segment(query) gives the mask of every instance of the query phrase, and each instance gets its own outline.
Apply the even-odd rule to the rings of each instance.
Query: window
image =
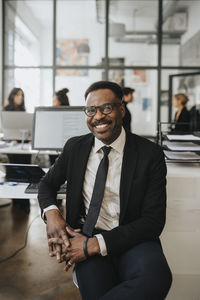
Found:
[[[102,80],[112,80],[123,86],[127,86],[135,89],[134,102],[128,105],[132,114],[132,131],[139,134],[149,136],[156,136],[157,120],[166,121],[173,113],[169,99],[169,76],[173,74],[200,71],[199,49],[200,29],[198,12],[200,8],[200,1],[142,0],[53,0],[15,0],[3,0],[4,17],[4,81],[2,97],[5,100],[10,90],[15,86],[21,87],[25,93],[25,103],[28,111],[33,111],[35,106],[46,105],[52,105],[53,95],[57,90],[67,87],[69,92],[70,105],[84,105],[84,93],[88,86],[95,81]],[[194,86],[187,90],[190,97],[198,97],[200,84],[197,79]],[[178,91],[179,83],[174,79],[173,93]],[[188,77],[183,76],[182,82],[187,83]]]

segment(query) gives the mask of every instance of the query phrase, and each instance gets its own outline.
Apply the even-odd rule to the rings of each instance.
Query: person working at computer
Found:
[[[53,100],[53,106],[69,106],[69,99],[67,95],[67,94],[69,91],[69,89],[65,88],[62,89],[56,92],[55,93]],[[55,161],[58,156],[56,155],[49,155],[50,163],[52,165],[53,165]]]
[[[131,114],[128,108],[127,109],[127,104],[133,102],[134,98],[133,94],[135,90],[136,89],[133,89],[129,87],[125,87],[121,90],[123,90],[123,98],[125,109],[125,115],[123,119],[123,126],[126,130],[131,131]]]
[[[55,93],[53,100],[53,106],[69,106],[69,100],[67,94],[69,91],[69,89],[65,88],[62,89],[56,92]]]
[[[190,119],[190,114],[188,110],[187,109],[186,105],[189,100],[189,99],[186,94],[180,93],[176,94],[175,94],[173,98],[172,103],[175,108],[177,108],[177,112],[175,113],[174,122],[176,123],[174,129],[173,127],[173,131],[184,132],[185,132],[189,131],[190,127],[190,123],[189,125]]]
[[[11,91],[7,99],[6,100],[6,104],[4,108],[5,111],[25,111],[24,97],[24,93],[22,89],[14,87]],[[31,155],[25,154],[7,154],[10,163],[26,164],[30,164],[31,162]],[[27,213],[31,212],[30,211],[30,203],[29,199],[13,199],[13,205],[23,210]]]
[[[122,125],[125,109],[122,101],[123,94],[120,86],[114,82],[100,81],[92,84],[85,93],[86,104],[85,111],[87,117],[86,121],[91,133],[86,135],[71,138],[66,143],[61,154],[54,164],[40,182],[38,197],[42,215],[46,217],[49,249],[50,256],[56,256],[58,262],[66,261],[65,271],[74,265],[81,296],[84,300],[151,299],[162,300],[166,297],[172,281],[172,276],[163,252],[159,238],[165,224],[166,208],[166,167],[162,149],[156,144],[123,129]],[[67,179],[66,212],[66,221],[57,208],[56,193],[59,188]]]

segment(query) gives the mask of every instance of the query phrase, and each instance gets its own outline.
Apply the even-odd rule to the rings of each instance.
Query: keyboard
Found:
[[[39,182],[35,183],[30,183],[25,190],[25,193],[30,194],[37,194],[38,192],[39,186]],[[66,192],[66,184],[65,184],[61,185],[61,186],[58,192],[56,193],[59,194],[65,194]]]

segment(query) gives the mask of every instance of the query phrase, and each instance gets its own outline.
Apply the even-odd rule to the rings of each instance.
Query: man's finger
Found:
[[[52,258],[54,255],[53,244],[50,244],[49,247],[49,254]],[[48,243],[49,243],[49,242],[48,241]]]
[[[69,247],[70,246],[70,242],[67,235],[66,231],[62,230],[61,233],[61,237],[66,247]]]
[[[61,246],[57,244],[56,247],[56,258],[58,262],[59,262],[63,261],[61,260],[62,248]]]
[[[64,268],[65,271],[67,271],[73,266],[73,262],[70,260],[69,260],[66,262],[66,266]]]
[[[48,242],[49,246],[57,244],[61,245],[65,243],[64,242],[62,238],[55,237],[57,238],[52,238],[48,239]]]
[[[78,234],[74,231],[76,230],[72,230],[71,227],[67,226],[66,227],[67,233],[72,237],[74,237]]]
[[[75,229],[73,230],[77,233],[80,233],[81,231],[81,229]]]

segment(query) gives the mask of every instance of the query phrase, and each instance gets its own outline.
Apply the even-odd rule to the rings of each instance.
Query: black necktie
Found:
[[[108,155],[111,149],[111,147],[107,147],[105,145],[102,149],[104,153],[104,156],[101,161],[98,168],[94,185],[94,187],[90,204],[87,216],[83,228],[83,233],[87,235],[88,236],[92,236],[93,231],[98,218],[103,198],[108,169],[109,162],[108,157]]]

